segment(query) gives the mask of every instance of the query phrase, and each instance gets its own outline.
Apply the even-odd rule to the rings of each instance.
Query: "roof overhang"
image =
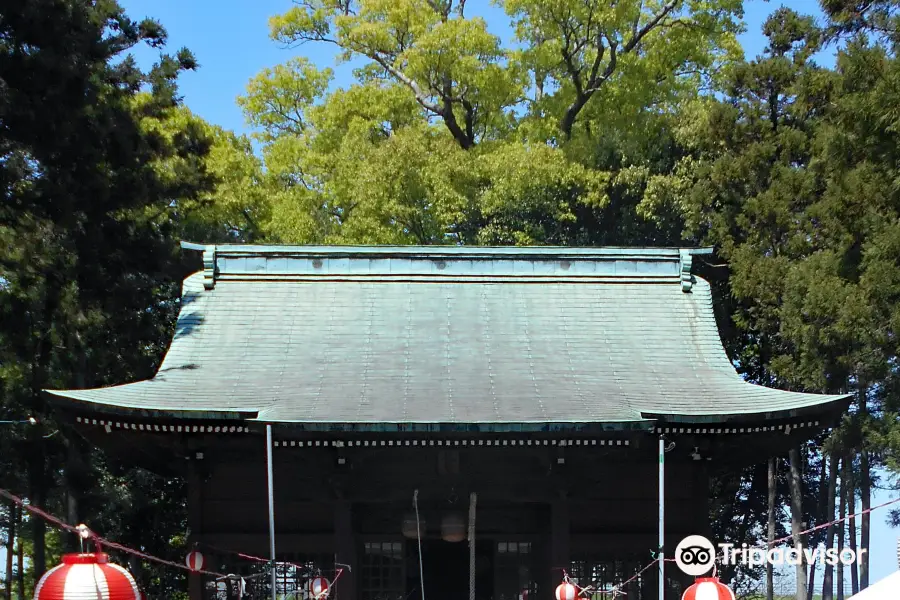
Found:
[[[710,253],[711,249],[641,248],[298,246],[201,245],[184,242],[184,249],[203,251],[203,270],[185,280],[175,336],[159,372],[150,380],[91,390],[50,390],[49,396],[73,409],[145,418],[289,423],[308,430],[435,430],[534,431],[592,429],[646,429],[658,422],[685,423],[759,422],[828,414],[845,409],[849,397],[798,393],[759,387],[742,380],[725,354],[714,319],[709,285],[691,273],[693,255]]]

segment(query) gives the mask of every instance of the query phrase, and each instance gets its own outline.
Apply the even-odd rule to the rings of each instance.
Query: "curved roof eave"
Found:
[[[82,410],[181,419],[212,419],[305,424],[312,426],[403,423],[502,424],[607,424],[661,421],[707,423],[781,419],[833,412],[849,397],[800,394],[749,384],[737,374],[725,353],[713,315],[710,284],[690,274],[691,255],[706,251],[648,248],[547,249],[197,246],[204,251],[204,270],[185,279],[175,335],[158,373],[151,380],[92,390],[48,390],[50,395]]]

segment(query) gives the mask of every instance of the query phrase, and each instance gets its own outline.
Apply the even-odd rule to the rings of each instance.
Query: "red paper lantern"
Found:
[[[83,553],[81,554],[67,554],[62,557],[62,563],[46,572],[35,587],[34,600],[141,600],[142,596],[135,581],[128,571],[118,565],[110,563],[106,553]]]
[[[566,581],[560,584],[556,589],[556,600],[574,600],[577,596],[577,591],[574,585]]]
[[[330,584],[329,581],[324,577],[316,577],[310,580],[310,584],[309,586],[311,595],[315,598],[323,598],[328,596]]]
[[[735,600],[735,596],[732,590],[726,585],[722,583],[715,577],[703,577],[696,579],[694,584],[687,588],[682,596],[682,600]]]
[[[203,570],[205,562],[204,556],[198,551],[194,550],[189,553],[186,557],[186,563],[189,568],[193,571],[198,571]]]

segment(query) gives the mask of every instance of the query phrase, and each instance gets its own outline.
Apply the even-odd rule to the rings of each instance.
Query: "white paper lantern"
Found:
[[[722,583],[715,577],[704,577],[696,579],[694,584],[687,588],[682,596],[682,600],[735,600],[735,594],[729,587]]]
[[[330,590],[330,582],[324,577],[315,577],[310,582],[310,594],[313,598],[317,599],[327,598]]]
[[[575,586],[567,581],[565,581],[558,586],[557,587],[555,593],[556,600],[575,600],[576,596],[578,595]]]
[[[187,566],[193,571],[199,571],[203,570],[205,563],[205,557],[199,551],[193,550],[187,554],[185,561]]]
[[[420,537],[424,538],[426,529],[425,522],[419,517],[418,523],[419,525],[417,534],[417,518],[415,513],[408,513],[404,518],[402,523],[401,532],[403,536],[409,539],[416,539]]]
[[[441,527],[441,536],[444,541],[456,543],[467,539],[465,520],[461,514],[453,512],[445,515],[442,520]]]
[[[139,600],[142,596],[131,574],[125,568],[109,562],[108,556],[104,553],[84,553],[80,554],[67,554],[62,557],[62,563],[46,572],[35,587],[34,600]]]

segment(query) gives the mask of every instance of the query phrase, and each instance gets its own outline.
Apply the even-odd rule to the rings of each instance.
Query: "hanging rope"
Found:
[[[474,491],[470,495],[469,522],[468,529],[469,551],[469,600],[475,600],[475,581],[476,563],[475,540],[475,529],[476,503],[477,497]]]
[[[19,497],[0,487],[0,497],[7,499],[33,515],[39,517],[61,529],[78,535],[82,544],[89,539],[97,546],[97,552],[102,551],[102,547],[109,548],[149,561],[170,567],[214,577],[227,577],[227,575],[217,572],[202,570],[193,570],[184,563],[177,563],[138,551],[101,537],[84,525],[73,526]]]
[[[420,585],[422,600],[425,600],[424,579],[424,574],[422,552],[421,529],[419,512],[417,500],[418,496],[418,488],[414,492],[413,501],[416,518],[418,550],[420,582]]]

